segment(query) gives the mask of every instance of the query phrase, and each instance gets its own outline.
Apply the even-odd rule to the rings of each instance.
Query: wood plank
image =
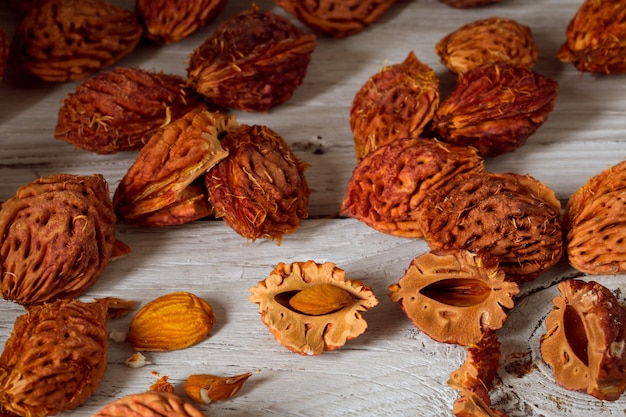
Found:
[[[213,220],[168,228],[153,229],[118,225],[118,237],[131,246],[132,254],[111,264],[101,279],[81,299],[116,296],[137,300],[142,305],[159,295],[176,290],[191,291],[207,299],[215,308],[219,320],[210,337],[199,345],[180,351],[145,354],[153,364],[134,370],[123,363],[134,351],[126,344],[110,341],[107,373],[97,394],[81,407],[63,416],[89,416],[114,398],[147,389],[156,379],[155,373],[168,376],[180,392],[186,375],[199,372],[232,375],[249,371],[255,372],[236,398],[201,408],[210,416],[311,416],[450,415],[456,392],[447,386],[447,379],[466,357],[464,348],[437,343],[416,329],[387,294],[387,286],[397,281],[414,257],[428,250],[424,241],[385,236],[357,221],[336,217],[355,162],[348,112],[355,93],[368,78],[386,65],[402,61],[411,49],[441,77],[443,93],[450,92],[455,82],[433,51],[437,40],[469,21],[496,15],[514,18],[531,27],[541,50],[536,70],[559,81],[559,101],[546,123],[518,151],[486,161],[491,171],[529,173],[549,185],[563,202],[589,177],[626,156],[626,84],[622,75],[584,75],[553,58],[564,39],[565,28],[582,0],[504,0],[501,4],[466,10],[453,9],[435,0],[400,0],[383,19],[360,34],[340,40],[320,37],[304,83],[287,103],[267,113],[233,112],[241,123],[267,125],[281,134],[310,166],[305,173],[312,191],[310,214],[296,233],[286,236],[280,245],[270,241],[247,242],[222,222]],[[299,356],[280,346],[260,320],[257,306],[248,301],[249,288],[266,277],[277,263],[310,260],[335,262],[350,278],[359,279],[372,288],[381,303],[363,315],[369,324],[367,332],[338,350],[313,357]],[[0,85],[0,202],[10,197],[20,185],[53,173],[104,174],[113,192],[137,154],[94,155],[52,138],[61,99],[79,83],[52,84],[37,81],[9,68]],[[496,406],[513,416],[624,416],[625,401],[601,402],[585,394],[566,391],[555,383],[550,369],[541,359],[538,348],[556,283],[575,274],[564,262],[524,288],[502,334],[504,361],[493,398]],[[243,2],[230,1],[220,20],[180,43],[160,47],[143,45],[119,63],[185,76],[188,56],[224,18],[249,6]],[[0,304],[0,348],[4,345],[22,308],[4,300]],[[620,276],[593,277],[610,288],[625,293]],[[6,8],[0,9],[0,25],[12,31],[18,21]],[[110,329],[125,331],[131,316],[110,322]],[[269,0],[258,0],[260,8],[285,14]],[[114,2],[130,9],[133,2],[119,0]],[[515,366],[526,366],[529,372],[517,373]]]

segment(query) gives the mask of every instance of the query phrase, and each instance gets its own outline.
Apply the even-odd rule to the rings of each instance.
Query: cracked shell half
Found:
[[[262,320],[279,343],[286,348],[301,355],[318,355],[324,352],[340,348],[349,340],[356,338],[366,330],[367,324],[362,316],[363,312],[377,305],[378,301],[372,290],[359,281],[346,279],[345,271],[337,267],[331,262],[319,263],[309,260],[289,264],[279,263],[267,278],[259,283],[257,287],[250,288],[251,293],[249,301],[258,304]]]
[[[416,326],[435,341],[466,346],[478,342],[485,331],[500,329],[507,319],[508,312],[514,305],[513,297],[520,291],[516,283],[505,280],[505,274],[499,267],[496,259],[489,255],[460,250],[427,252],[414,259],[399,282],[389,287],[391,300],[400,303],[402,309]]]

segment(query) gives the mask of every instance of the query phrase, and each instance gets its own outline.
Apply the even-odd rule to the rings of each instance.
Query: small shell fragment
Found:
[[[148,361],[146,357],[140,352],[136,352],[131,356],[125,360],[125,364],[130,367],[133,368],[140,368],[150,364],[152,364],[152,362]]]
[[[215,401],[219,401],[228,399],[238,393],[245,382],[252,375],[252,371],[239,375],[224,377],[208,374],[194,374],[189,376],[185,382],[184,386],[184,390],[187,395],[198,403],[205,404],[209,404]]]

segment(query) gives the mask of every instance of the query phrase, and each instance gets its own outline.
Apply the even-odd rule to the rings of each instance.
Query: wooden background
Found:
[[[310,217],[296,233],[285,236],[281,245],[266,240],[248,242],[220,221],[204,221],[168,228],[118,227],[118,237],[133,248],[130,255],[111,264],[83,299],[106,296],[126,297],[143,304],[160,295],[177,290],[190,291],[210,301],[216,312],[218,321],[208,340],[185,350],[146,354],[151,365],[133,370],[123,363],[134,351],[126,344],[110,341],[107,372],[98,393],[66,416],[88,416],[115,398],[147,389],[159,375],[166,375],[181,393],[184,380],[191,372],[233,375],[250,371],[254,373],[235,398],[200,408],[210,416],[449,416],[457,393],[446,385],[450,373],[463,363],[465,349],[435,342],[416,329],[387,294],[387,286],[401,277],[412,258],[429,249],[423,241],[386,236],[352,219],[337,217],[347,182],[356,163],[349,124],[349,107],[358,88],[384,65],[401,62],[411,50],[438,73],[444,98],[451,89],[454,81],[434,52],[436,41],[467,22],[491,16],[511,17],[531,27],[541,52],[535,70],[560,82],[559,99],[547,122],[518,151],[487,161],[487,170],[527,173],[549,185],[563,202],[590,177],[626,156],[626,77],[582,74],[571,65],[558,62],[553,56],[564,40],[565,28],[583,0],[504,0],[501,4],[459,11],[434,0],[400,0],[379,22],[357,35],[340,40],[320,36],[305,81],[290,101],[266,113],[235,113],[240,123],[268,125],[287,140],[299,156],[311,164],[306,173],[311,190]],[[363,315],[370,325],[364,335],[347,343],[342,349],[310,358],[291,353],[278,344],[260,320],[258,306],[248,301],[249,289],[267,276],[277,263],[309,260],[335,262],[351,279],[360,279],[374,290],[380,304]],[[113,192],[137,154],[100,155],[78,150],[52,137],[62,97],[75,90],[77,83],[54,84],[38,81],[9,69],[0,84],[0,201],[11,197],[19,186],[51,173],[104,174]],[[623,289],[623,278],[614,276],[584,277],[562,263],[522,289],[507,323],[500,333],[503,349],[503,360],[493,404],[513,416],[624,416],[626,399],[605,403],[585,394],[566,391],[554,383],[551,369],[540,360],[539,343],[557,282],[568,277],[597,280],[612,289]],[[250,7],[251,2],[231,0],[217,22],[185,40],[170,46],[143,45],[117,65],[142,67],[186,76],[187,57],[225,17]],[[22,307],[0,300],[0,348],[4,344]],[[0,24],[11,33],[18,21],[3,2],[0,11]],[[125,331],[132,316],[109,322],[110,329]],[[283,13],[269,0],[257,0],[260,9]],[[134,2],[117,0],[117,4],[132,9]]]

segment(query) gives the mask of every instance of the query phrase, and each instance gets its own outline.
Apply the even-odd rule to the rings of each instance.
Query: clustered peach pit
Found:
[[[115,238],[116,222],[140,226],[172,226],[210,217],[220,218],[245,239],[280,239],[296,231],[307,214],[310,193],[304,173],[307,163],[299,159],[280,135],[268,127],[241,125],[227,110],[266,112],[288,101],[303,82],[320,35],[337,39],[357,34],[379,20],[393,7],[395,0],[349,1],[342,7],[332,0],[319,1],[314,8],[304,1],[276,0],[276,4],[314,33],[273,12],[261,12],[256,5],[226,19],[189,57],[186,78],[137,68],[113,67],[143,40],[160,44],[176,43],[215,21],[225,8],[226,0],[188,0],[173,8],[168,2],[138,0],[134,12],[97,0],[34,0],[13,4],[22,17],[11,40],[0,27],[0,80],[9,66],[49,82],[79,81],[78,88],[63,99],[54,136],[82,150],[103,154],[137,150],[137,157],[110,199],[105,177],[56,174],[25,185],[0,206],[0,292],[3,298],[23,305],[27,313],[19,317],[0,357],[0,414],[44,416],[75,409],[96,392],[106,370],[107,321],[129,314],[135,302],[110,297],[87,303],[76,299],[94,285],[112,260],[131,254],[131,248]],[[492,407],[489,395],[497,375],[501,343],[496,336],[514,306],[520,285],[534,280],[566,256],[572,268],[593,275],[624,273],[623,198],[625,162],[595,175],[570,198],[562,216],[561,202],[547,185],[528,175],[486,172],[484,160],[518,150],[549,119],[558,95],[558,83],[534,71],[539,51],[529,27],[501,16],[468,23],[440,40],[434,48],[444,66],[457,78],[449,97],[441,97],[438,75],[411,50],[403,62],[386,66],[355,93],[349,116],[357,162],[340,211],[383,233],[425,240],[431,250],[415,257],[399,281],[389,286],[389,295],[415,325],[435,341],[466,346],[466,362],[450,375],[449,386],[460,393],[452,411],[455,416],[506,415]],[[316,355],[337,349],[365,332],[367,325],[362,313],[378,304],[372,289],[331,262],[304,261],[280,264],[250,292],[249,301],[258,305],[261,319],[282,347],[302,355]],[[585,392],[601,400],[616,401],[626,389],[626,308],[601,283],[567,280],[559,283],[541,343],[542,359],[553,368],[556,382],[569,389]],[[138,351],[166,351],[188,348],[207,339],[217,318],[210,304],[194,294],[182,291],[157,297],[136,312],[124,340]],[[619,2],[586,0],[569,24],[556,58],[583,71],[609,74],[626,72],[623,44],[626,6]],[[149,389],[113,401],[94,415],[104,416],[157,414],[196,417],[205,415],[181,397],[165,375]],[[183,387],[188,397],[201,405],[235,396],[252,372],[231,376],[191,374]],[[440,0],[458,9],[486,6],[500,0]]]

